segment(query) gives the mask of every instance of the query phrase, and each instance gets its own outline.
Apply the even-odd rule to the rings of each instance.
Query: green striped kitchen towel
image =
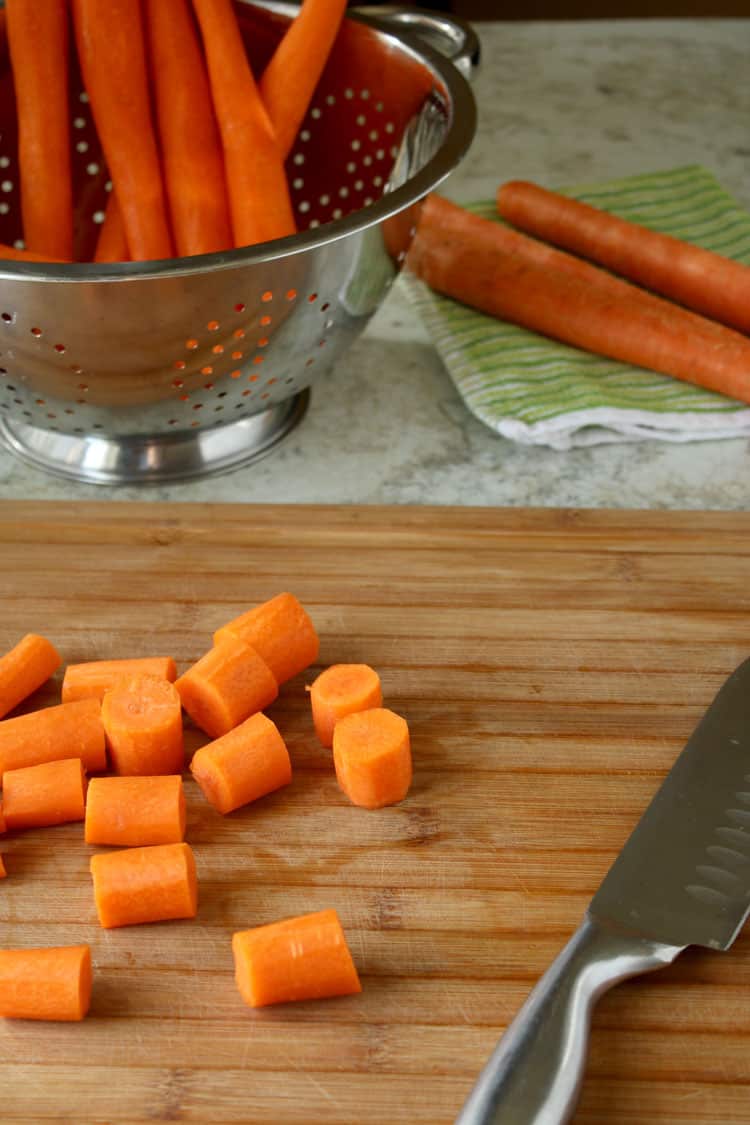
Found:
[[[544,445],[560,450],[600,443],[657,439],[682,442],[748,435],[750,431],[750,408],[737,401],[664,375],[605,359],[497,320],[432,292],[411,276],[405,283],[450,375],[469,409],[496,432],[519,443]],[[750,217],[704,167],[691,166],[594,185],[581,185],[565,189],[566,194],[640,224],[688,240],[750,265]],[[494,201],[473,204],[469,209],[487,218],[497,219]]]

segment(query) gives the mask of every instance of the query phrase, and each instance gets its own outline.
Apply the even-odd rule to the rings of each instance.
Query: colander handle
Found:
[[[360,9],[354,8],[354,12],[373,18],[396,31],[407,32],[423,40],[431,47],[449,59],[466,79],[472,80],[479,70],[481,55],[480,42],[473,28],[466,22],[454,16],[442,13],[397,6],[379,5]]]

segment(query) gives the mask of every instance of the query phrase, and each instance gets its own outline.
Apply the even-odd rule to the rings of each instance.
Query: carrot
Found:
[[[367,664],[335,664],[323,671],[315,680],[310,689],[311,708],[316,733],[323,746],[331,747],[336,723],[346,715],[382,706],[382,690],[379,675]]]
[[[69,29],[66,0],[6,0],[8,42],[16,99],[18,130],[18,153],[23,231],[26,244],[31,251],[70,262],[73,256],[73,209],[68,91]]]
[[[2,800],[0,800],[0,835],[4,834],[7,830],[7,826],[4,817]]]
[[[97,913],[102,928],[113,928],[128,925],[195,917],[197,910],[197,881],[194,857],[191,849],[185,842],[148,847],[138,847],[94,855],[90,862]]]
[[[4,865],[3,857],[0,853],[0,878],[3,878],[7,877],[7,873],[6,869]]]
[[[92,778],[88,789],[85,814],[85,841],[89,844],[125,846],[140,846],[179,843],[184,840],[186,812],[182,777],[174,775],[141,777],[137,776]]]
[[[282,154],[252,72],[231,0],[192,0],[200,27],[208,69],[212,97],[223,147],[233,238],[236,246],[245,246],[294,234],[296,229]]]
[[[50,826],[83,820],[85,813],[86,780],[84,766],[79,758],[50,762],[6,771],[3,778],[3,808],[6,825],[9,831]]]
[[[36,253],[26,249],[21,249],[0,242],[0,259],[4,259],[30,263],[39,262],[70,262],[70,258],[63,258],[40,252]]]
[[[80,758],[88,773],[106,769],[106,751],[100,704],[95,700],[82,700],[46,708],[0,722],[0,781],[6,771],[69,758]]]
[[[101,706],[102,719],[112,767],[117,773],[127,775],[160,775],[181,772],[184,766],[184,751],[182,718],[180,698],[174,685],[165,679],[146,674],[141,674],[118,680],[114,687],[104,695]]]
[[[289,154],[331,50],[347,6],[347,0],[303,0],[300,10],[289,26],[264,71],[260,81],[260,91],[276,134],[277,143],[284,158]]]
[[[106,208],[104,221],[100,228],[95,249],[94,262],[119,262],[128,261],[130,257],[123,218],[114,190],[112,190]]]
[[[319,648],[319,640],[311,619],[297,598],[290,593],[281,593],[246,612],[222,626],[214,634],[213,640],[216,645],[230,634],[254,648],[270,668],[279,684],[290,679],[317,659]]]
[[[160,163],[151,114],[143,28],[140,5],[132,0],[71,0],[80,65],[94,120],[122,214],[128,247],[133,260],[168,258],[173,254]]]
[[[263,796],[290,782],[292,774],[290,758],[284,741],[275,724],[259,711],[223,736],[196,751],[190,765],[191,772],[206,797],[219,813],[226,814]]]
[[[0,720],[21,702],[46,682],[62,664],[62,658],[53,645],[45,638],[36,634],[27,634],[8,652],[0,657]]]
[[[590,260],[634,282],[680,303],[700,313],[745,333],[750,333],[750,268],[741,263],[669,235],[654,231],[584,203],[524,181],[511,181],[501,186],[497,193],[497,210],[509,222],[519,229]]]
[[[346,716],[337,723],[333,735],[334,765],[339,786],[354,804],[371,810],[402,801],[407,794],[412,780],[412,766],[408,725],[402,717],[385,708],[374,708]]]
[[[205,61],[188,0],[145,0],[145,16],[166,188],[177,254],[186,256],[215,252],[233,247],[222,147],[213,107]]]
[[[215,739],[225,734],[255,713],[261,711],[277,698],[278,684],[268,666],[255,650],[233,636],[226,636],[176,681],[175,686],[180,696],[183,707],[196,725]]]
[[[545,249],[546,266],[539,265],[539,243],[515,233],[513,253],[498,248],[496,234],[499,225],[471,214],[433,195],[426,202],[409,257],[410,269],[435,290],[482,311],[588,351],[671,375],[743,401],[750,401],[750,341],[734,331],[644,291],[558,250]]]
[[[87,698],[103,699],[105,693],[113,688],[118,681],[142,674],[154,676],[173,683],[177,676],[177,670],[173,657],[143,657],[137,658],[96,661],[67,665],[63,678],[61,697],[63,702]]]
[[[40,1020],[71,1021],[83,1020],[89,1010],[92,987],[92,965],[89,945],[65,947],[0,950],[0,1017]]]
[[[250,1007],[257,1007],[297,1000],[311,1000],[362,992],[361,985],[336,910],[329,909],[234,933],[232,940],[236,983],[243,999]]]

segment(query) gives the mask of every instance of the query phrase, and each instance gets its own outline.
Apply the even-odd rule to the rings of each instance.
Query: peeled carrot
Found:
[[[18,151],[23,231],[26,244],[31,251],[69,261],[73,258],[73,218],[70,129],[68,98],[69,26],[66,0],[6,0],[8,42],[15,90],[18,127]]]
[[[106,208],[104,221],[100,228],[95,249],[94,262],[121,262],[128,261],[130,257],[122,212],[118,204],[115,192],[111,191]]]
[[[0,878],[7,877],[7,872],[5,868],[3,858],[0,853]]]
[[[136,776],[92,778],[88,788],[85,816],[85,840],[87,844],[126,846],[142,846],[178,843],[184,840],[186,815],[183,783],[180,775]]]
[[[750,403],[750,341],[738,333],[605,273],[593,266],[548,247],[545,266],[538,265],[538,243],[528,238],[529,254],[524,253],[524,236],[515,233],[513,254],[498,249],[495,241],[498,224],[471,214],[434,195],[425,204],[408,260],[412,270],[433,289],[491,315],[592,352],[661,372]]]
[[[197,750],[191,762],[190,769],[207,799],[222,814],[228,813],[277,789],[291,781],[292,771],[287,748],[276,724],[259,712],[220,738]]]
[[[379,675],[367,664],[335,664],[324,670],[314,681],[310,689],[312,715],[316,733],[323,746],[332,747],[334,727],[345,715],[382,706],[382,690]]]
[[[67,702],[79,699],[92,698],[102,700],[106,692],[111,690],[120,680],[143,674],[154,676],[173,683],[177,676],[177,670],[173,657],[144,657],[138,658],[94,661],[67,665],[64,675],[61,692],[62,701]]]
[[[36,634],[27,634],[16,646],[0,658],[0,719],[36,690],[50,678],[62,663],[60,655],[51,643],[45,638]]]
[[[64,258],[41,252],[37,253],[31,251],[27,249],[20,249],[0,242],[0,259],[4,259],[30,263],[39,262],[70,262],[70,257]]]
[[[298,1000],[311,1000],[357,993],[361,992],[361,984],[336,911],[330,909],[234,933],[232,940],[236,983],[243,999],[251,1008]]]
[[[236,247],[245,246],[294,234],[296,229],[282,154],[252,72],[231,0],[192,0],[201,30],[213,102],[222,141],[233,236]]]
[[[270,668],[279,684],[288,680],[315,661],[319,650],[319,640],[311,619],[297,598],[290,593],[284,592],[258,605],[222,626],[214,634],[213,640],[216,645],[229,635],[236,637],[256,650]]]
[[[168,681],[152,675],[142,674],[118,680],[113,688],[104,695],[101,706],[101,714],[112,767],[117,773],[127,775],[161,775],[181,772],[184,766],[184,746],[180,697],[174,685]]]
[[[168,258],[172,256],[172,245],[159,157],[151,114],[143,28],[140,4],[129,0],[71,0],[79,61],[95,124],[122,214],[130,256],[135,260]]]
[[[592,261],[636,283],[676,301],[706,316],[746,333],[750,333],[750,268],[739,262],[676,238],[623,219],[602,210],[525,181],[512,181],[502,185],[497,192],[497,210],[509,222],[521,230]]]
[[[346,716],[337,723],[333,735],[334,765],[339,786],[354,804],[371,810],[399,802],[407,795],[412,779],[412,765],[408,725],[402,717],[385,708],[375,708]]]
[[[6,825],[9,831],[50,826],[83,820],[85,813],[86,782],[85,771],[79,758],[50,762],[6,771],[3,778],[3,809]]]
[[[41,1020],[70,1021],[82,1020],[89,1010],[92,987],[92,969],[90,948],[87,944],[78,946],[8,950],[0,950],[0,1017]]]
[[[222,147],[213,107],[205,60],[187,0],[145,0],[145,14],[166,189],[176,249],[179,255],[186,256],[215,252],[233,247]]]
[[[278,684],[267,664],[255,650],[233,636],[226,636],[176,681],[175,686],[182,701],[182,705],[195,724],[215,739],[225,734],[255,713],[261,711],[277,698]]]
[[[300,10],[289,26],[264,71],[260,81],[260,91],[276,134],[277,143],[284,158],[289,154],[331,50],[347,6],[347,0],[303,0]]]
[[[70,758],[80,758],[88,773],[106,769],[106,753],[100,703],[91,699],[57,705],[0,722],[0,780],[8,770]]]
[[[97,913],[103,928],[113,928],[128,925],[195,917],[197,910],[197,881],[194,857],[191,849],[185,842],[148,847],[138,847],[94,855],[90,862]]]

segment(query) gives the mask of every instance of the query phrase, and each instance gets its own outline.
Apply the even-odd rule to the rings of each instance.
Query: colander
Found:
[[[479,60],[478,42],[467,24],[440,14],[391,7],[347,15],[287,164],[299,234],[259,246],[202,256],[149,263],[45,265],[5,262],[0,272],[0,436],[19,457],[54,473],[93,483],[147,482],[191,478],[240,466],[270,451],[303,418],[311,388],[343,354],[384,299],[402,262],[420,202],[464,156],[475,131],[475,105],[466,77]],[[78,257],[90,257],[111,187],[79,76],[75,74],[71,94]],[[15,111],[10,69],[0,77],[0,241],[21,245]],[[296,9],[289,4],[237,2],[236,9],[255,70],[264,66]]]

